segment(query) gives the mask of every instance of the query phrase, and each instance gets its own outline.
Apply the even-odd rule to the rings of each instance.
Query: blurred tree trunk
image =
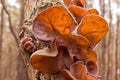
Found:
[[[17,64],[17,73],[16,80],[28,80],[26,72],[24,66],[23,61],[20,55],[18,55],[17,61],[18,59]],[[22,29],[21,25],[22,26],[23,25],[24,17],[24,1],[23,0],[19,0],[20,8],[20,18],[19,27],[19,31],[23,30]]]
[[[120,61],[119,63],[120,55],[120,34],[119,36],[120,30],[120,14],[117,13],[117,17],[116,15],[117,19],[117,21],[116,28],[117,26],[116,31],[116,55],[115,53],[116,57],[115,56],[116,59],[116,78],[114,79],[119,80],[120,80]],[[120,5],[120,0],[116,0],[117,6],[118,9]]]
[[[0,31],[0,70],[1,70],[1,63],[2,51],[2,41],[3,37],[2,39],[3,34],[3,30],[4,22],[4,11],[2,7],[1,12],[1,18]],[[1,78],[1,73],[2,75],[1,71],[0,72],[0,80]]]
[[[19,26],[22,26],[24,19],[24,1],[22,0],[20,0],[20,7],[21,5],[20,12],[20,22]]]
[[[19,31],[23,30],[22,29],[21,25],[22,26],[24,22],[24,10],[25,12],[24,7],[24,1],[23,0],[19,0],[20,8],[19,12],[20,10],[19,14],[20,12],[20,19],[19,24],[20,28],[19,26]]]
[[[108,80],[107,77],[108,79],[107,73],[108,75],[108,65],[109,67],[108,58],[108,49],[107,45],[108,45],[107,37],[104,37],[103,39],[98,46],[99,49],[98,52],[99,53],[98,56],[99,61],[98,59],[99,63],[99,68],[100,66],[99,70],[99,74],[102,76],[102,80]],[[100,0],[99,4],[100,2],[99,6],[100,4],[100,8],[101,14],[100,14],[103,18],[105,15],[105,9],[106,11],[105,5],[105,1],[104,0]]]
[[[23,62],[20,55],[18,55],[17,62],[17,73],[16,80],[28,80],[27,76]]]
[[[109,31],[105,38],[102,40],[98,46],[97,52],[99,53],[98,60],[99,58],[98,62],[99,60],[99,73],[102,77],[102,80],[120,80],[120,65],[119,60],[120,56],[119,52],[120,54],[120,38],[119,34],[120,30],[120,20],[119,22],[120,14],[119,16],[117,12],[116,15],[117,15],[116,17],[117,21],[116,24],[113,24],[113,13],[111,4],[114,2],[119,6],[119,0],[116,0],[116,2],[112,0],[107,0],[109,1],[105,3],[105,0],[100,0],[100,6],[101,16],[106,17],[107,15],[107,19],[110,21],[108,23],[109,27]]]
[[[32,31],[32,22],[36,15],[42,10],[46,9],[47,7],[59,4],[58,0],[24,0],[24,17],[25,15],[24,20],[25,22],[22,27],[23,27],[24,30],[22,31],[27,31],[27,33],[32,33],[31,29]],[[27,71],[28,80],[55,80],[56,76],[54,75],[40,73],[40,79],[36,79],[35,76],[34,72],[36,71],[32,68],[32,67],[29,62],[30,54],[31,53],[26,52],[20,45],[20,53],[23,60],[23,64],[24,62],[26,73]],[[21,34],[19,35],[21,38],[22,33],[21,31]]]

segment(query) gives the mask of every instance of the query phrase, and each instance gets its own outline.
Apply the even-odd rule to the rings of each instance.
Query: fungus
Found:
[[[96,52],[91,49],[85,49],[83,48],[79,50],[80,52],[81,58],[82,56],[82,62],[83,60],[86,64],[87,61],[92,61],[96,62],[97,60],[97,56]]]
[[[61,70],[61,71],[58,76],[57,80],[98,80],[96,76],[93,76],[89,74],[87,74],[87,70],[85,65],[82,63],[80,62],[82,61],[79,61],[75,63],[70,66],[70,70],[65,69]]]
[[[82,35],[86,37],[90,42],[90,45],[92,49],[105,35],[108,31],[108,25],[106,21],[101,17],[97,15],[93,15],[95,14],[91,15],[87,15],[82,18],[81,24],[79,24],[79,26],[77,30],[77,33]]]
[[[26,36],[20,40],[21,43],[24,48],[29,52],[34,52],[36,50],[36,46],[35,48],[33,41],[32,43],[32,38],[27,36]]]
[[[88,9],[88,10],[82,7],[76,6],[77,5],[72,5],[69,7],[68,8],[75,18],[78,23],[80,23],[81,19],[86,15],[93,14],[98,15],[100,13],[95,9]]]
[[[88,73],[93,74],[97,74],[98,70],[97,64],[93,61],[91,60],[86,62],[86,66],[88,71]]]
[[[31,56],[31,59],[30,60],[31,64],[33,67],[41,72],[48,73],[56,73],[64,67],[63,59],[62,54],[60,54],[57,50],[56,46],[55,45],[57,44],[53,43],[50,43],[52,44],[49,49],[48,47],[47,47],[43,49],[35,51]]]
[[[66,7],[60,6],[55,6],[48,8],[38,14],[38,15],[33,22],[33,27],[34,25],[33,30],[33,34],[38,38],[41,40],[45,40],[48,41],[52,39],[52,37],[57,37],[60,35],[58,34],[65,35],[70,34],[74,28],[75,28],[77,24],[72,17],[67,11],[65,8]]]
[[[69,5],[68,9],[67,9],[63,6],[56,6],[50,7],[39,13],[33,22],[33,33],[35,37],[38,41],[42,41],[48,43],[48,47],[46,47],[43,49],[35,51],[31,56],[30,61],[30,62],[33,67],[41,72],[46,73],[57,73],[59,74],[57,80],[98,80],[97,75],[97,65],[96,63],[97,59],[97,55],[95,51],[93,49],[96,44],[104,37],[108,30],[108,26],[105,20],[99,16],[98,15],[98,11],[95,9],[89,9],[89,10],[82,8],[84,4],[84,0],[64,0],[64,1],[67,6]],[[78,5],[79,2],[82,5]]]

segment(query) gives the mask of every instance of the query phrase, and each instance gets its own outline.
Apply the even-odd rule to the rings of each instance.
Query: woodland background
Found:
[[[30,0],[7,0],[2,0],[3,2],[4,3],[0,3],[0,80],[28,80],[27,77],[26,71],[24,67],[25,67],[22,60],[20,55],[18,46],[19,44],[19,40],[18,35],[22,28],[22,24],[25,22],[24,15],[28,13],[29,15],[29,10],[27,10],[25,9],[26,3],[25,5],[26,1],[28,4]],[[87,9],[92,8],[96,8],[100,13],[100,15],[106,19],[109,25],[109,31],[105,37],[100,42],[95,48],[96,52],[98,53],[98,57],[99,73],[102,77],[102,80],[120,80],[120,61],[119,63],[120,55],[120,34],[119,36],[120,30],[120,0],[86,0],[86,4],[85,6]],[[31,1],[35,2],[40,0],[31,0]],[[52,1],[50,0],[42,0],[45,1]],[[30,7],[32,6],[27,6]]]

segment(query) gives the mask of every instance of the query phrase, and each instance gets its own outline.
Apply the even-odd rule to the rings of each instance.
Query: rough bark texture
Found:
[[[19,36],[20,38],[23,37],[24,34],[22,33],[26,32],[32,36],[32,32],[31,30],[32,26],[32,22],[36,15],[41,11],[47,8],[47,7],[60,4],[58,0],[24,0],[24,10],[25,8],[24,15],[24,20],[25,22],[22,27],[23,27],[23,31],[21,32]],[[20,43],[20,53],[24,63],[26,70],[28,78],[28,80],[37,80],[35,77],[34,71],[35,71],[32,67],[29,62],[30,54],[31,53],[26,52],[22,47]],[[56,75],[47,74],[41,73],[40,75],[40,79],[43,80],[55,80],[56,76]],[[42,45],[41,43],[40,47]]]

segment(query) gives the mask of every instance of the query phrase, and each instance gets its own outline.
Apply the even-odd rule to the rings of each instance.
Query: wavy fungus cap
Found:
[[[98,78],[94,76],[87,74],[87,71],[86,66],[79,61],[75,63],[70,66],[70,71],[66,69],[61,70],[61,71],[58,76],[57,80],[98,80]]]
[[[56,6],[50,7],[39,13],[33,22],[33,33],[37,40],[47,42],[49,47],[47,47],[43,49],[35,51],[32,55],[30,59],[30,62],[33,67],[41,72],[46,73],[59,73],[57,80],[98,80],[98,79],[95,75],[97,74],[98,70],[96,62],[97,60],[97,55],[95,51],[93,51],[93,49],[98,42],[104,37],[108,30],[108,25],[106,21],[101,17],[98,15],[98,11],[95,9],[90,9],[88,10],[83,8],[84,2],[84,0],[64,0],[65,4],[70,6],[68,8],[64,8],[66,7],[61,5],[60,6]],[[77,5],[79,3],[82,5]]]

